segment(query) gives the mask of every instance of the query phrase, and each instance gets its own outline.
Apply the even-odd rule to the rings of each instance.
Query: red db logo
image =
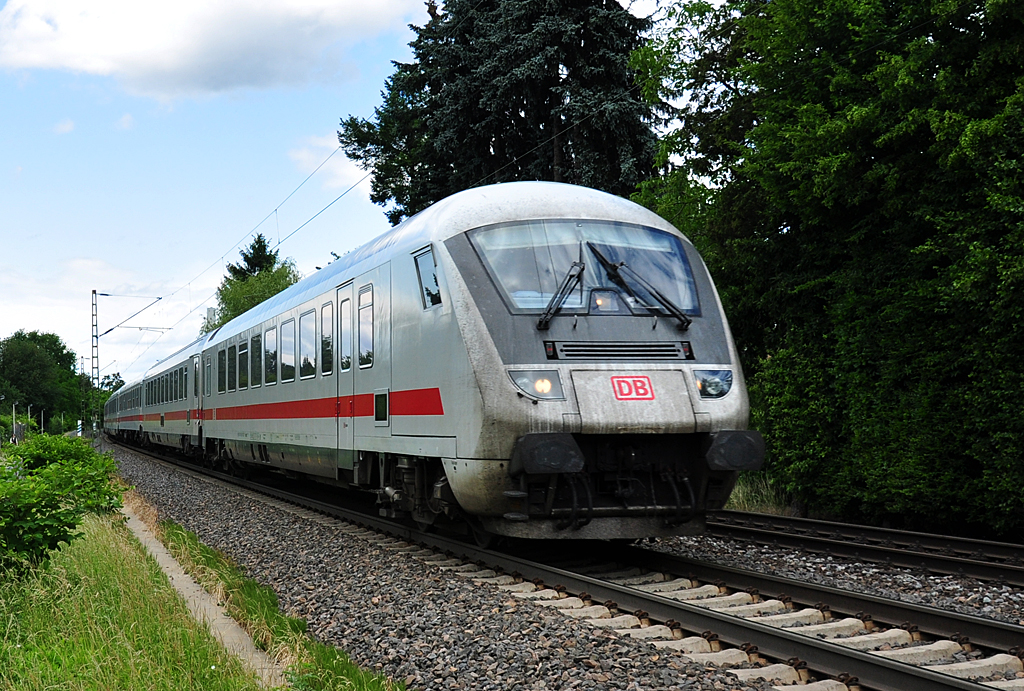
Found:
[[[611,380],[616,400],[655,400],[652,384],[647,376],[612,376]]]

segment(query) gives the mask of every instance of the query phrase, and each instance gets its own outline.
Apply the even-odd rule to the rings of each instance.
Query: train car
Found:
[[[468,190],[444,199],[153,367],[143,383],[143,425],[132,432],[145,442],[172,446],[239,470],[259,466],[377,494],[381,515],[405,517],[424,527],[440,524],[467,525],[477,536],[502,535],[529,538],[635,538],[700,532],[705,511],[723,506],[740,470],[760,468],[765,448],[759,433],[748,430],[748,398],[738,356],[714,284],[694,246],[664,219],[627,200],[594,190],[558,183],[516,182]]]

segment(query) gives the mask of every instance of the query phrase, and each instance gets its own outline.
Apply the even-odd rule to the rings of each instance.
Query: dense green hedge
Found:
[[[97,453],[85,440],[56,436],[40,435],[31,438],[21,445],[4,447],[4,459],[0,463],[0,566],[7,567],[40,562],[62,542],[71,542],[85,513],[113,511],[121,506],[120,493],[110,481],[116,468],[111,456]]]
[[[1024,157],[1024,4],[1006,0],[872,2],[853,0],[683,1],[670,5],[677,26],[636,55],[649,95],[678,101],[677,126],[665,140],[665,160],[679,161],[676,171],[647,185],[639,199],[671,219],[695,239],[716,279],[748,374],[756,424],[769,441],[768,471],[794,502],[820,515],[918,528],[1019,536],[1024,530]]]

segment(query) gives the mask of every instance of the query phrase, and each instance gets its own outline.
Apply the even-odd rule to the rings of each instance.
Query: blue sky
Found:
[[[0,13],[0,339],[20,329],[55,332],[89,364],[91,291],[166,298],[127,325],[176,328],[170,333],[120,328],[100,339],[101,374],[119,372],[128,380],[195,336],[227,261],[235,261],[256,223],[278,210],[259,230],[276,243],[327,205],[364,174],[339,152],[284,205],[277,205],[336,148],[338,121],[349,114],[370,116],[394,61],[408,58],[409,22],[420,24],[428,17],[420,0],[252,2],[177,2],[165,6],[118,0],[8,0]],[[381,209],[369,202],[366,181],[281,246],[281,257],[292,257],[303,275],[389,228]],[[148,303],[142,298],[100,297],[101,333]]]
[[[228,262],[235,262],[259,222],[274,213],[259,229],[275,244],[315,215],[365,174],[339,152],[282,206],[283,200],[337,148],[338,121],[349,114],[370,117],[394,61],[409,59],[410,23],[422,25],[428,18],[423,0],[178,0],[172,4],[125,0],[7,0],[0,5],[0,339],[20,329],[54,332],[90,366],[91,290],[123,296],[159,296],[165,298],[125,326],[175,328],[165,332],[121,327],[100,338],[100,375],[118,372],[130,382],[156,361],[194,339]],[[282,258],[292,258],[303,276],[389,228],[381,208],[369,202],[369,181],[365,181],[279,247]],[[99,331],[107,331],[149,302],[141,297],[99,297]],[[634,13],[653,8],[654,0],[634,3]]]

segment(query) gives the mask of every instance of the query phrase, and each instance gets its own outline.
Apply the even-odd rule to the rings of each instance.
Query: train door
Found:
[[[337,289],[338,327],[337,381],[338,413],[337,419],[338,459],[339,468],[352,470],[354,462],[354,365],[353,348],[354,344],[353,329],[354,306],[353,287],[351,283]]]
[[[202,402],[200,384],[200,355],[193,355],[192,360],[191,385],[187,387],[186,395],[188,403],[186,417],[189,424],[189,431],[192,445],[202,447]]]
[[[391,356],[390,263],[385,264],[362,275],[353,282],[353,299],[355,311],[353,327],[355,346],[353,370],[355,382],[355,441],[358,448],[378,446],[371,439],[391,436],[390,416]],[[361,444],[360,438],[367,439],[367,444]]]

